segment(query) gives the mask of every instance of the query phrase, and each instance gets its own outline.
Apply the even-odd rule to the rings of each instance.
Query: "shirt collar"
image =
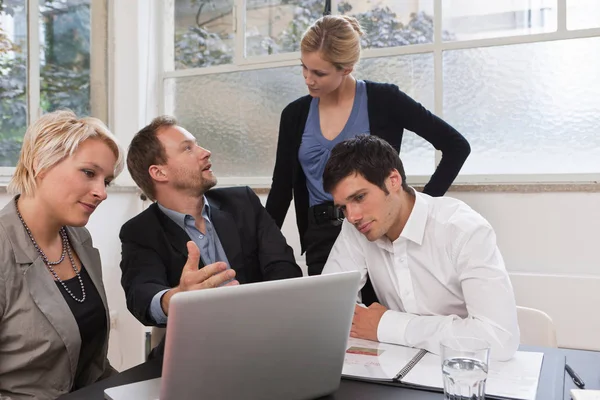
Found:
[[[426,226],[429,208],[425,195],[414,190],[415,198],[415,203],[407,221],[400,235],[402,237],[420,245],[422,244]]]
[[[159,203],[157,203],[160,210],[164,213],[180,227],[185,230],[186,223],[185,225],[186,220],[190,220],[195,223],[194,217],[188,214],[184,214],[174,210],[165,207]],[[203,196],[203,202],[202,217],[210,220],[210,214],[211,214],[209,202],[205,196]]]
[[[426,195],[420,193],[413,189],[415,196],[415,203],[407,221],[399,237],[393,242],[392,242],[385,236],[379,239],[374,242],[377,246],[389,252],[394,252],[394,244],[395,244],[405,240],[409,240],[419,245],[422,244],[429,211],[429,207]]]

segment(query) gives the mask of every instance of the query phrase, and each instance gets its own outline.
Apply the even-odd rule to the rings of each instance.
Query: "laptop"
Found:
[[[358,271],[274,281],[174,294],[171,300],[167,329],[164,359],[161,378],[105,389],[105,398],[109,400],[155,399],[168,400],[205,399],[282,399],[291,400],[312,399],[334,393],[338,388],[357,295],[360,275]]]

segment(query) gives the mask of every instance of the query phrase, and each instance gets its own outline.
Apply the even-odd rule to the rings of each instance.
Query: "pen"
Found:
[[[585,385],[585,384],[578,374],[567,364],[565,364],[565,369],[572,379],[575,385],[581,389],[583,389]]]

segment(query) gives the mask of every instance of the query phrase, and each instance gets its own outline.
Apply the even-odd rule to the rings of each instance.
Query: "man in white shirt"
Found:
[[[484,218],[461,201],[447,197],[436,198],[417,192],[407,185],[402,163],[394,149],[386,142],[374,136],[360,136],[335,145],[325,168],[323,183],[325,191],[329,192],[346,217],[340,233],[322,273],[356,270],[362,273],[361,287],[369,275],[380,304],[374,303],[368,307],[356,306],[350,336],[366,339],[420,348],[439,354],[441,339],[450,336],[478,337],[491,343],[491,358],[502,360],[511,359],[518,347],[520,338],[513,289],[497,244],[494,230]]]

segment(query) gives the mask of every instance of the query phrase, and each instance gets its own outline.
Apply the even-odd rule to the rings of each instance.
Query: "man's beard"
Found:
[[[204,178],[201,171],[198,175],[194,174],[184,173],[178,174],[181,179],[175,182],[175,186],[178,190],[191,191],[195,194],[201,196],[217,184],[217,179],[213,174],[213,177],[209,179]]]
[[[213,176],[213,178],[211,179],[203,179],[202,182],[202,187],[203,193],[209,190],[215,186],[216,186],[217,182],[217,178]]]

